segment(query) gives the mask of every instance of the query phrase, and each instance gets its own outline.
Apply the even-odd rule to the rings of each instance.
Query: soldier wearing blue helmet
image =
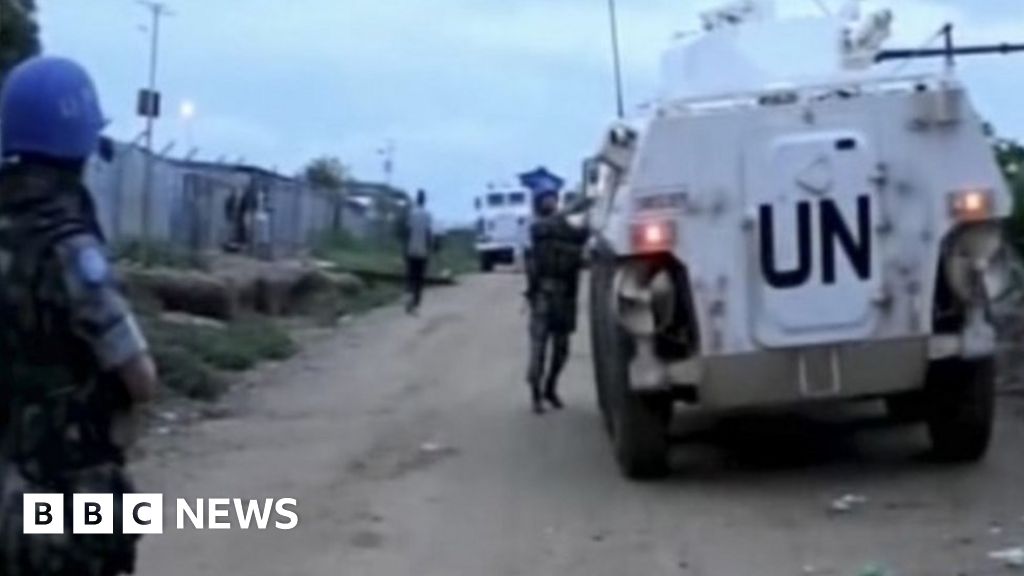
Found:
[[[583,263],[583,249],[589,237],[589,230],[574,227],[566,220],[569,213],[585,210],[590,206],[585,200],[563,212],[558,211],[559,195],[558,188],[550,187],[536,191],[534,198],[535,220],[530,229],[530,248],[526,259],[527,277],[527,298],[530,305],[530,352],[527,376],[534,413],[541,414],[545,411],[545,403],[556,410],[564,408],[558,392],[558,381],[569,357],[571,336],[576,331],[579,276]]]
[[[22,498],[23,493],[64,493],[69,510],[73,493],[111,493],[118,495],[131,491],[131,482],[123,468],[125,446],[130,440],[134,410],[154,395],[157,384],[155,368],[138,325],[116,285],[90,195],[81,182],[86,161],[98,148],[104,121],[94,84],[84,69],[70,60],[42,56],[22,63],[9,74],[0,94],[0,346],[0,575],[11,576],[106,576],[133,572],[137,537],[120,535],[120,509],[116,510],[114,535],[73,536],[68,513],[64,535],[23,535]]]

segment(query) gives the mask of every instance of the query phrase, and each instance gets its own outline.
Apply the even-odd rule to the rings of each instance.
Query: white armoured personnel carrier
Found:
[[[529,223],[532,216],[532,208],[529,191],[520,188],[498,187],[491,186],[485,195],[474,199],[477,218],[477,234],[475,242],[475,249],[479,258],[480,268],[483,272],[491,272],[498,263],[511,265],[521,260],[528,240]]]
[[[592,339],[599,401],[622,470],[633,478],[667,472],[668,429],[675,408],[711,414],[849,400],[884,399],[894,417],[926,421],[936,454],[948,460],[971,461],[984,456],[992,428],[995,336],[988,309],[1007,284],[1000,221],[1011,212],[1012,200],[981,121],[952,66],[955,54],[1019,50],[1019,46],[955,48],[947,26],[945,49],[883,51],[892,14],[778,22],[742,4],[706,15],[704,33],[667,52],[664,63],[665,91],[644,118],[613,125],[599,153],[585,167],[586,193],[597,200],[589,218],[596,231],[591,292]],[[894,72],[893,59],[945,55],[946,68],[918,76]]]

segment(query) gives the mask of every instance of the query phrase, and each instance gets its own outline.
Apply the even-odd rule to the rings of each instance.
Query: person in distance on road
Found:
[[[534,201],[537,218],[530,228],[531,247],[526,258],[527,280],[527,298],[530,308],[529,334],[530,338],[530,353],[527,377],[531,393],[532,406],[535,413],[542,414],[545,410],[545,402],[556,410],[564,408],[558,392],[558,380],[569,356],[571,335],[576,331],[578,286],[583,262],[583,249],[589,237],[588,230],[574,227],[566,220],[569,213],[584,210],[590,205],[584,200],[567,212],[558,212],[558,191],[536,194]],[[550,347],[551,361],[547,362]]]
[[[92,80],[78,64],[61,58],[37,57],[12,69],[0,95],[0,411],[0,574],[7,576],[108,576],[133,572],[138,537],[120,534],[120,495],[134,491],[124,467],[125,449],[133,437],[135,410],[155,395],[157,384],[156,370],[134,316],[116,286],[92,200],[82,181],[86,160],[98,149],[104,120]],[[115,494],[114,535],[71,535],[71,495],[77,493]],[[27,493],[65,494],[64,535],[27,535],[23,533],[23,495]]]
[[[427,197],[425,191],[421,189],[417,193],[415,206],[409,213],[404,226],[403,237],[406,261],[408,293],[407,310],[408,314],[415,314],[420,306],[430,252],[434,243],[432,225],[432,216],[426,208]]]

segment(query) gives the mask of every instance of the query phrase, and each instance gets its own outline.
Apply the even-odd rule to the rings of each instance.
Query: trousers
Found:
[[[570,339],[574,326],[563,317],[567,311],[560,309],[568,306],[568,303],[559,304],[556,299],[538,296],[531,305],[531,314],[529,330],[530,344],[530,356],[528,366],[527,380],[535,392],[553,392],[557,390],[558,379],[568,360],[570,349]]]
[[[420,306],[425,280],[427,265],[427,259],[418,257],[409,256],[406,260],[407,274],[407,288],[409,295],[409,302],[408,306],[410,310],[416,309]]]

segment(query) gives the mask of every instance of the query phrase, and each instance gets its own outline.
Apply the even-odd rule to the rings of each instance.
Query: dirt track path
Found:
[[[902,575],[1003,574],[1007,569],[987,558],[988,551],[1024,544],[1024,404],[1004,401],[998,437],[990,459],[979,467],[946,468],[923,461],[924,435],[908,429],[853,429],[844,424],[777,418],[734,423],[713,434],[712,443],[679,449],[677,477],[659,484],[637,485],[619,479],[595,413],[585,332],[579,336],[564,390],[571,407],[564,413],[539,419],[527,412],[522,374],[526,348],[524,318],[519,313],[520,277],[499,275],[467,279],[460,287],[430,293],[422,317],[410,319],[394,309],[380,310],[269,373],[237,416],[206,422],[161,443],[169,445],[137,466],[142,486],[176,497],[293,497],[299,499],[300,527],[290,532],[171,532],[145,539],[138,573],[145,576],[236,575],[470,576],[527,575],[856,575],[868,563],[881,564]],[[829,513],[829,502],[847,493],[867,496],[868,502],[843,515]]]

